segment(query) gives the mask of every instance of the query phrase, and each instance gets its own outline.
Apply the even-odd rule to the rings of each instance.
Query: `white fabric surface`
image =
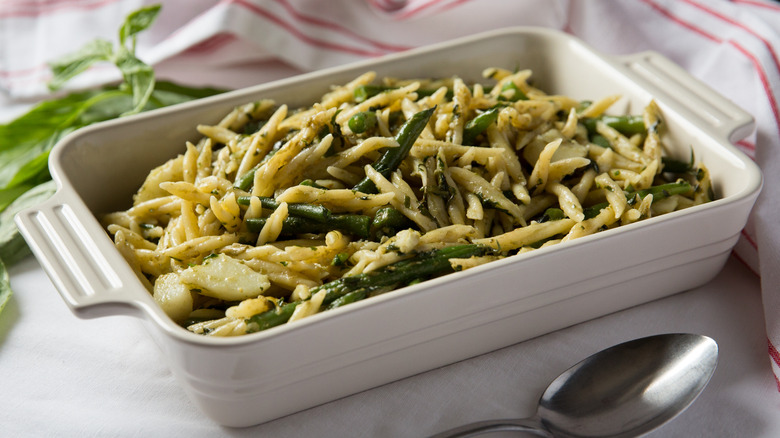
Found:
[[[470,421],[533,415],[535,404],[548,382],[574,363],[603,348],[630,339],[663,332],[689,332],[710,335],[720,346],[719,368],[698,400],[684,413],[649,436],[654,437],[720,437],[771,438],[780,435],[780,401],[767,358],[758,278],[733,257],[721,274],[706,286],[549,334],[501,350],[412,377],[251,428],[229,429],[218,426],[199,413],[170,373],[159,350],[135,318],[119,316],[85,321],[74,318],[32,258],[12,270],[12,284],[17,292],[0,319],[0,372],[2,376],[0,420],[3,437],[216,437],[414,437],[421,437]]]
[[[0,436],[421,436],[473,420],[530,415],[544,385],[571,364],[600,349],[631,338],[667,331],[688,331],[710,335],[720,343],[721,361],[716,375],[700,399],[679,418],[652,436],[780,436],[778,381],[780,357],[773,345],[780,345],[780,291],[778,287],[780,180],[778,87],[780,83],[780,4],[763,0],[588,0],[373,0],[355,1],[271,0],[166,0],[157,23],[139,39],[139,57],[155,65],[160,76],[187,83],[238,87],[499,27],[522,25],[546,26],[571,32],[605,53],[620,55],[651,49],[662,53],[754,115],[757,131],[738,145],[765,171],[765,188],[732,258],[718,278],[701,288],[604,317],[482,356],[333,402],[256,428],[237,431],[218,427],[197,413],[166,368],[161,354],[133,318],[115,317],[84,321],[72,316],[35,261],[30,259],[10,270],[15,296],[0,317],[0,391],[5,407],[0,410]],[[113,40],[125,15],[146,2],[139,0],[7,0],[0,3],[0,117],[6,120],[37,99],[45,97],[46,61],[73,50],[97,36]],[[117,77],[111,68],[95,67],[70,87],[94,85]]]

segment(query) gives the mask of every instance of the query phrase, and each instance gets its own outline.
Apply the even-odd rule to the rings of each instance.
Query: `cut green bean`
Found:
[[[290,302],[254,316],[247,320],[248,325],[247,332],[256,332],[265,330],[272,327],[284,324],[289,320],[297,307],[302,302]]]
[[[338,298],[332,302],[327,306],[326,310],[330,310],[336,308],[359,301],[365,299],[368,295],[369,291],[366,289],[360,289],[346,294]]]
[[[478,115],[468,122],[464,128],[463,135],[463,144],[468,145],[472,145],[475,141],[477,136],[482,133],[493,123],[497,120],[500,108],[493,108]]]
[[[397,169],[401,162],[407,156],[413,145],[426,126],[436,108],[434,107],[419,112],[413,115],[400,129],[395,138],[399,145],[398,147],[388,148],[383,154],[372,166],[376,170],[385,177],[389,177],[390,174]],[[354,190],[368,194],[376,193],[377,189],[374,183],[367,176],[352,188]]]
[[[288,203],[288,215],[310,219],[319,222],[326,222],[330,219],[332,214],[330,210],[322,205],[305,203]],[[279,202],[272,198],[268,197],[257,197],[260,201],[263,208],[273,210],[279,207]],[[252,196],[239,196],[236,201],[241,205],[250,205]]]
[[[653,200],[657,200],[667,198],[674,195],[680,195],[689,193],[694,189],[687,181],[679,180],[680,181],[650,187],[642,190],[630,192],[627,196],[630,203],[638,195],[639,199],[644,199],[647,195],[652,194],[653,196]]]
[[[596,135],[597,131],[596,126],[598,121],[602,121],[607,125],[615,129],[622,134],[629,137],[636,134],[642,134],[646,132],[646,129],[643,117],[639,115],[631,115],[619,116],[601,115],[603,116],[582,119],[581,121],[587,129],[590,136]]]
[[[634,204],[637,200],[637,195],[640,200],[645,198],[649,194],[653,194],[653,201],[664,199],[674,195],[682,195],[690,192],[693,188],[687,181],[681,180],[672,183],[662,184],[638,191],[632,190],[625,192],[626,197],[630,205]],[[598,215],[601,210],[609,206],[609,202],[603,202],[583,209],[585,219],[589,219]]]
[[[376,240],[382,236],[394,236],[399,230],[407,229],[414,226],[414,223],[402,213],[396,209],[391,207],[385,207],[377,210],[371,225],[372,235]]]
[[[662,157],[663,168],[663,172],[666,172],[678,174],[685,174],[689,173],[693,171],[693,167],[690,163],[674,159],[667,157]]]
[[[336,230],[361,238],[365,239],[369,238],[370,234],[371,217],[362,215],[345,214],[341,215],[330,215],[327,221],[313,220],[305,217],[289,216],[283,220],[281,234],[285,236],[296,235],[311,233],[318,234]],[[251,232],[260,232],[267,222],[268,218],[251,218],[246,220],[247,229]]]
[[[242,175],[239,179],[234,182],[234,188],[241,189],[239,190],[247,191],[253,186],[255,174],[257,169],[257,167],[251,169]]]
[[[695,158],[693,148],[690,152],[690,157],[688,162],[686,162],[668,157],[662,157],[663,168],[663,172],[666,172],[680,174],[690,174],[695,175],[697,170],[695,168]]]
[[[402,287],[417,281],[439,276],[454,272],[449,259],[458,258],[469,258],[475,256],[482,256],[491,252],[491,248],[481,245],[466,244],[453,246],[418,254],[409,259],[386,266],[375,271],[342,278],[311,289],[310,297],[324,289],[326,292],[321,307],[326,308],[341,298],[357,291],[365,291],[367,297],[370,293]],[[246,320],[248,332],[256,332],[286,323],[289,319],[297,306],[306,300],[287,303],[275,309],[254,315]],[[350,299],[357,301],[361,294],[355,293]]]

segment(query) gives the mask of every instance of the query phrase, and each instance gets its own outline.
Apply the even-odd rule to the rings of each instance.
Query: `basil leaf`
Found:
[[[0,125],[0,152],[10,149],[25,148],[45,140],[62,127],[71,124],[82,112],[86,104],[93,96],[100,94],[104,90],[91,90],[72,93],[64,97],[45,101],[33,107],[26,113],[7,124]]]
[[[48,181],[31,189],[19,197],[0,214],[0,258],[4,261],[7,266],[11,266],[18,261],[27,256],[30,252],[24,240],[13,221],[13,217],[22,210],[36,205],[44,201],[56,192],[56,184],[52,181]]]
[[[45,166],[41,169],[38,160],[41,155],[48,152],[56,141],[60,138],[61,131],[57,131],[49,138],[36,144],[29,145],[4,151],[0,151],[0,188],[7,189],[24,183],[31,180],[48,180],[48,171]],[[37,174],[33,173],[36,169],[42,171]],[[29,165],[27,164],[35,160],[35,163]]]
[[[30,183],[18,186],[0,189],[0,212],[5,210],[8,206],[20,196],[33,187]]]
[[[71,126],[77,127],[81,127],[102,121],[114,119],[129,111],[133,108],[132,96],[128,90],[124,87],[120,87],[104,92],[93,97],[83,108],[77,119],[74,120]]]
[[[94,123],[212,95],[226,91],[212,88],[192,88],[163,81],[157,82],[152,68],[135,57],[135,35],[150,26],[160,11],[160,4],[134,11],[126,19],[119,32],[120,44],[116,50],[108,41],[96,40],[76,52],[50,64],[54,75],[49,85],[52,90],[60,88],[65,82],[100,61],[112,61],[121,71],[124,82],[118,86],[109,86],[98,89],[76,92],[40,103],[21,116],[7,124],[0,125],[0,277],[4,275],[0,281],[0,307],[10,294],[5,266],[9,266],[29,254],[29,249],[14,224],[13,217],[17,212],[44,200],[57,190],[48,170],[49,152],[58,141],[75,130]]]
[[[39,204],[56,192],[56,184],[51,180],[27,191],[10,204],[4,211],[0,212],[0,313],[12,295],[7,267],[11,266],[30,254],[30,250],[13,221],[13,216],[24,209]]]
[[[94,123],[115,118],[133,109],[132,98],[126,91],[107,88],[100,92],[84,92],[74,93],[63,98],[43,103],[35,107],[26,114],[6,125],[0,125],[0,188],[9,188],[27,181],[44,181],[50,179],[46,161],[49,152],[58,141],[71,132],[81,127]]]
[[[51,179],[48,169],[48,160],[50,149],[41,153],[36,157],[22,165],[19,170],[8,184],[8,187],[16,187],[25,183],[31,182],[35,185]]]
[[[133,98],[133,109],[121,115],[128,115],[137,113],[143,110],[150,97],[155,85],[155,76],[152,67],[146,64],[137,58],[127,49],[121,47],[115,61],[116,66],[120,69],[126,85],[130,88]]]
[[[106,40],[98,39],[87,44],[78,51],[72,54],[63,57],[56,61],[48,63],[54,76],[48,84],[49,89],[53,91],[59,89],[67,81],[84,71],[96,62],[111,60],[113,53],[112,44]]]
[[[136,10],[127,16],[119,32],[119,47],[113,61],[122,73],[125,85],[129,87],[133,97],[133,108],[123,113],[122,116],[138,113],[144,109],[155,87],[155,76],[152,67],[135,57],[136,34],[148,28],[153,23],[162,7],[158,4]],[[128,47],[128,38],[131,38],[130,47]]]
[[[134,38],[136,34],[148,28],[155,20],[161,8],[161,5],[157,4],[137,10],[128,15],[120,29],[119,34],[120,45],[125,46],[128,38]],[[134,41],[131,50],[134,50]]]
[[[12,295],[12,291],[10,285],[9,275],[5,266],[2,259],[0,259],[0,311],[1,313],[6,304],[10,299]]]
[[[178,98],[170,101],[173,102],[178,103],[211,96],[228,91],[229,90],[209,87],[192,87],[180,85],[169,81],[160,80],[155,83],[155,96],[158,92],[167,95],[178,96]],[[165,99],[159,99],[165,102]]]

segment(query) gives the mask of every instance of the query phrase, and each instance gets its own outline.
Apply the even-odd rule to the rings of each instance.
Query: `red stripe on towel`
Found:
[[[118,1],[119,0],[97,0],[83,1],[76,0],[65,2],[61,1],[48,4],[42,4],[38,2],[12,4],[0,2],[0,18],[36,17],[63,11],[78,9],[85,9],[87,10],[96,9]]]
[[[729,24],[745,31],[757,38],[767,49],[771,54],[776,69],[780,72],[780,62],[772,44],[761,35],[748,26],[729,17],[713,9],[690,0],[683,0],[684,2],[721,20]]]

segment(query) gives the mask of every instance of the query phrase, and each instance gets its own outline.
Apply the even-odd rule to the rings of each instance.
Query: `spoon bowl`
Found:
[[[573,438],[615,437],[635,437],[654,430],[684,411],[699,395],[706,386],[715,370],[718,359],[718,347],[714,340],[705,336],[690,334],[663,334],[638,339],[619,344],[601,351],[587,358],[565,371],[550,384],[540,398],[536,415],[526,419],[490,420],[467,425],[436,435],[435,438],[471,436],[503,430],[520,430],[534,432],[546,436]]]

